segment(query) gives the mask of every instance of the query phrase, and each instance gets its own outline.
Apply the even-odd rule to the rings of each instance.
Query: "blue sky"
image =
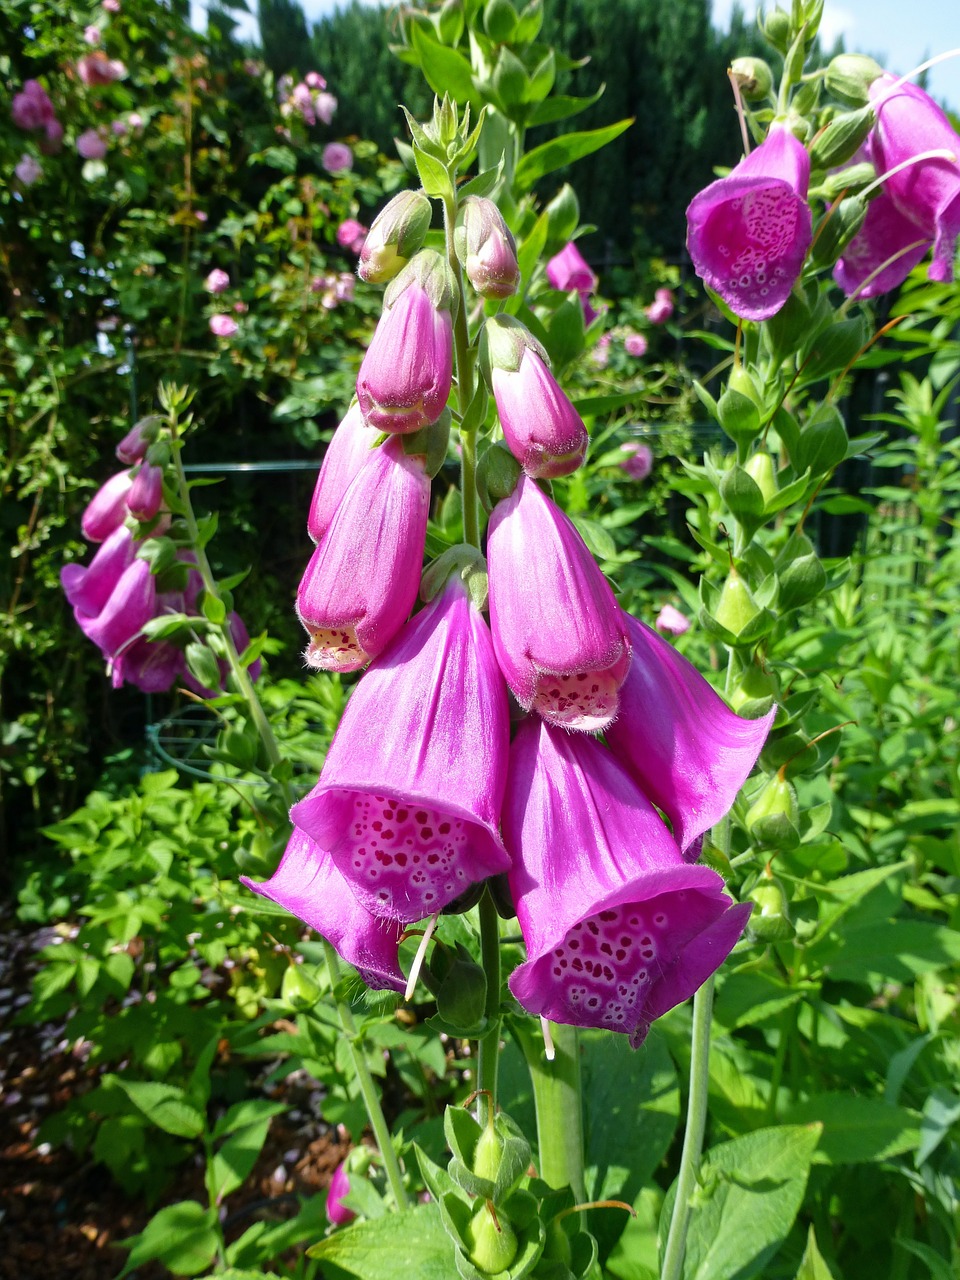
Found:
[[[885,68],[902,75],[929,56],[960,46],[960,5],[954,0],[836,0],[826,0],[821,33],[828,47],[838,35],[843,35],[848,50],[871,53]],[[931,70],[928,87],[935,97],[946,100],[955,110],[960,110],[960,60],[959,56]],[[337,0],[302,0],[308,20],[315,20],[337,8]],[[727,23],[735,0],[713,0],[715,22],[722,27]],[[756,14],[757,0],[741,0],[741,6],[749,16]],[[247,0],[252,11],[256,9],[256,0]],[[782,6],[789,7],[788,0],[781,0]]]

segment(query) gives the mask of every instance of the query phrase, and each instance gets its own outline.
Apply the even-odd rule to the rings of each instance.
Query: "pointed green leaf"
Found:
[[[598,150],[615,139],[634,123],[634,118],[628,118],[600,129],[565,134],[531,150],[521,160],[517,166],[514,183],[517,192],[522,193],[531,189],[543,176]]]

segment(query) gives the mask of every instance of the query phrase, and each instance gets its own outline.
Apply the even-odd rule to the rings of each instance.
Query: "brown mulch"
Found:
[[[18,1025],[13,1018],[27,1000],[37,952],[51,941],[51,929],[25,931],[7,916],[0,923],[0,1242],[0,1280],[46,1280],[52,1273],[59,1280],[116,1280],[127,1254],[117,1243],[138,1233],[161,1205],[192,1197],[206,1203],[202,1168],[185,1164],[178,1172],[177,1187],[154,1207],[130,1199],[103,1167],[65,1147],[55,1148],[36,1142],[41,1121],[96,1084],[99,1076],[63,1037],[63,1028],[52,1024]],[[297,1195],[312,1195],[326,1187],[350,1144],[297,1101],[309,1097],[304,1083],[291,1078],[287,1083],[291,1112],[275,1119],[253,1174],[223,1208],[229,1239],[237,1237],[263,1213],[275,1219],[291,1216],[297,1209]],[[170,1280],[166,1268],[153,1264],[139,1268],[128,1280]]]

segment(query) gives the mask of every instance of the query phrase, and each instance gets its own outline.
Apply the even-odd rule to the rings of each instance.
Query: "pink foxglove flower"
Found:
[[[483,357],[506,443],[527,474],[539,478],[555,477],[571,473],[581,465],[587,451],[588,437],[583,421],[550,371],[546,351],[521,323],[510,317],[491,317],[484,326]]]
[[[589,735],[569,735],[533,718],[521,725],[512,747],[503,822],[504,839],[514,864],[508,879],[528,957],[511,975],[509,987],[526,1010],[558,1022],[623,1031],[638,1048],[654,1019],[688,998],[722,963],[743,931],[751,905],[735,905],[726,895],[722,878],[710,868],[686,864],[665,823],[608,749]]]
[[[456,574],[435,599],[403,628],[393,644],[372,664],[351,695],[315,788],[291,810],[294,822],[331,855],[359,901],[373,914],[404,922],[421,919],[442,909],[476,882],[506,870],[510,863],[498,833],[509,739],[509,706],[486,624]]]
[[[882,189],[869,203],[864,222],[844,249],[834,269],[834,279],[847,295],[865,299],[875,297],[897,288],[932,247],[932,239],[901,211],[888,194]]]
[[[64,566],[60,575],[61,583],[70,606],[84,615],[94,617],[102,611],[117,585],[122,574],[134,560],[136,547],[131,531],[121,524],[101,544],[89,565],[70,563]]]
[[[363,280],[372,283],[383,283],[392,279],[421,248],[430,226],[432,215],[432,204],[423,192],[406,190],[399,193],[391,199],[375,218],[361,246],[358,273]]]
[[[672,604],[666,603],[660,610],[655,620],[655,627],[661,633],[672,636],[679,636],[686,633],[690,628],[690,620]]]
[[[933,258],[927,275],[934,281],[945,282],[953,280],[953,263],[957,238],[960,233],[960,138],[944,113],[922,88],[908,82],[891,92],[891,86],[896,82],[890,74],[883,74],[869,86],[869,96],[876,112],[876,123],[869,139],[872,156],[878,174],[885,173],[922,152],[941,149],[953,158],[927,159],[909,166],[886,180],[883,188],[903,215],[915,223],[921,234],[934,241]]]
[[[327,88],[327,83],[324,77],[318,71],[309,71],[304,78],[304,82],[309,89],[321,90]]]
[[[76,143],[76,148],[81,157],[87,160],[93,160],[102,159],[107,153],[107,144],[103,137],[94,129],[88,129],[78,136]]]
[[[617,713],[619,691],[630,665],[630,644],[624,618],[610,587],[570,519],[524,474],[513,494],[496,505],[489,521],[488,546],[490,623],[497,659],[507,683],[522,707],[568,729],[602,731]]]
[[[653,452],[649,445],[641,442],[628,442],[623,446],[623,450],[626,455],[620,465],[622,469],[634,480],[641,481],[647,478],[651,474],[653,467]]]
[[[241,877],[241,882],[253,891],[283,907],[327,939],[345,961],[356,968],[367,985],[374,989],[404,990],[405,980],[397,955],[401,929],[397,923],[374,916],[361,905],[331,857],[299,827],[295,827],[277,871],[264,883]]]
[[[178,680],[186,678],[187,672],[183,651],[169,641],[152,641],[144,637],[138,637],[122,649],[112,661],[110,671],[112,688],[119,688],[126,684],[132,685],[145,693],[158,693],[168,691]]]
[[[776,713],[776,707],[759,720],[745,720],[733,713],[697,670],[653,629],[624,614],[633,648],[633,661],[620,693],[619,718],[605,731],[609,747],[623,763],[645,794],[670,820],[677,843],[687,856],[696,856],[694,841],[726,814],[757,759]]]
[[[452,315],[454,284],[448,263],[436,251],[426,250],[418,253],[389,285],[384,296],[384,309],[358,372],[357,393],[365,421],[379,431],[407,433],[434,422],[445,408],[452,381]]]
[[[378,438],[378,433],[365,425],[358,401],[354,401],[347,413],[336,429],[327,447],[311,501],[307,522],[308,533],[315,543],[320,543],[344,494],[361,467],[370,457],[372,448]]]
[[[15,176],[23,187],[31,187],[42,175],[43,171],[42,167],[35,157],[29,154],[23,154],[14,168]]]
[[[348,145],[338,142],[332,142],[326,145],[321,154],[321,164],[328,173],[334,174],[351,170],[353,165],[353,154],[351,149]]]
[[[159,419],[155,416],[148,416],[137,423],[118,444],[115,451],[117,458],[122,462],[130,466],[143,460],[149,447],[157,437],[159,430]]]
[[[113,476],[103,484],[87,505],[81,518],[81,526],[83,534],[89,541],[100,542],[105,539],[124,522],[128,515],[127,499],[133,483],[132,474],[128,471],[122,471]]]
[[[230,286],[230,278],[227,272],[220,268],[213,268],[204,279],[204,289],[211,294],[216,295],[225,292]]]
[[[134,559],[120,575],[114,588],[103,608],[95,615],[88,615],[75,608],[75,619],[85,635],[98,646],[109,664],[135,639],[147,621],[155,615],[156,601],[155,580],[147,562],[142,559]]]
[[[230,338],[237,333],[239,326],[232,316],[222,313],[218,313],[210,317],[208,324],[211,333],[220,338]]]
[[[575,291],[586,297],[596,291],[598,284],[598,279],[573,242],[569,242],[561,251],[548,260],[546,267],[547,278],[552,287],[563,292]]]
[[[787,128],[775,122],[764,141],[734,168],[728,176],[717,180],[696,195],[687,209],[688,234],[687,244],[697,274],[740,318],[756,321],[767,319],[782,308],[801,270],[812,236],[812,216],[807,197],[811,161],[805,148]]]
[[[301,580],[297,596],[297,613],[311,637],[304,658],[312,668],[344,672],[357,670],[383,651],[408,617],[419,592],[430,500],[430,481],[421,455],[406,456],[401,438],[392,437],[381,447],[371,451],[345,493]]]
[[[345,1165],[342,1161],[334,1173],[328,1189],[326,1203],[326,1215],[331,1225],[336,1226],[345,1225],[355,1218],[356,1214],[342,1203],[343,1197],[349,1194],[350,1184]]]
[[[162,501],[163,468],[144,461],[138,468],[127,498],[127,508],[138,521],[151,521],[159,512]]]

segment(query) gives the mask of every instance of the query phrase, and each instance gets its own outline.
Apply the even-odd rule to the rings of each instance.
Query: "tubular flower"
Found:
[[[584,423],[550,371],[545,350],[521,323],[509,317],[491,317],[484,326],[483,357],[506,443],[527,474],[537,478],[551,478],[571,473],[581,465],[587,450],[588,438]]]
[[[393,280],[384,294],[384,308],[358,373],[357,394],[366,423],[380,431],[407,434],[435,421],[446,405],[452,381],[452,329],[453,281],[449,266],[439,254],[429,249],[419,252]]]
[[[512,746],[503,822],[504,839],[514,864],[508,879],[529,958],[510,976],[510,989],[526,1010],[557,1022],[622,1031],[639,1047],[653,1020],[690,996],[721,964],[743,931],[751,905],[736,905],[724,894],[722,877],[708,867],[687,865],[663,821],[610,751],[588,735],[568,735],[532,718],[521,726]]]
[[[687,209],[688,234],[687,245],[697,273],[741,319],[761,321],[775,314],[786,302],[812,241],[812,213],[806,200],[811,162],[805,148],[786,127],[774,123],[765,140],[726,177],[715,181],[694,197]]]
[[[358,402],[354,401],[335,431],[327,447],[313,493],[307,519],[307,530],[314,543],[320,542],[331,522],[335,512],[348,487],[363,465],[371,457],[371,450],[378,438],[377,433],[366,426]]]
[[[102,542],[122,524],[129,513],[127,499],[133,484],[133,477],[130,471],[123,471],[114,475],[103,484],[87,505],[81,518],[81,527],[83,534],[89,541]]]
[[[83,633],[98,646],[110,666],[124,648],[133,641],[146,623],[156,612],[156,598],[155,581],[148,563],[142,559],[134,559],[119,576],[115,586],[102,609],[95,616],[84,613],[77,607],[74,611],[75,618]]]
[[[833,271],[834,279],[848,297],[854,294],[863,299],[872,298],[897,288],[929,251],[932,241],[912,220],[903,214],[888,194],[882,190],[870,201],[865,219],[859,230],[846,246]]]
[[[473,288],[481,297],[502,300],[516,293],[520,279],[515,240],[495,203],[484,197],[470,196],[465,199],[460,209],[454,239],[457,255]]]
[[[408,616],[417,598],[424,553],[431,484],[421,455],[406,456],[401,438],[393,437],[369,455],[344,494],[319,545],[314,552],[298,589],[297,612],[311,637],[305,656],[308,665],[322,670],[353,671],[365,665],[389,644]]]
[[[583,297],[588,296],[597,290],[598,279],[572,240],[558,253],[548,260],[546,267],[547,278],[552,287],[563,292],[575,291]]]
[[[617,713],[619,690],[630,665],[630,642],[622,613],[610,588],[572,522],[528,477],[522,475],[513,494],[496,505],[489,522],[488,545],[490,622],[495,651],[506,682],[522,707],[566,728],[602,731]]]
[[[293,822],[329,853],[363,906],[377,916],[408,922],[433,914],[461,895],[472,884],[508,869],[509,860],[498,833],[509,742],[508,704],[487,627],[456,574],[431,603],[405,626],[391,646],[371,666],[352,693],[316,787],[292,809]]]
[[[369,283],[383,283],[391,280],[422,246],[431,222],[432,206],[428,197],[421,191],[407,191],[397,193],[375,218],[359,250],[358,276]]]
[[[334,1173],[328,1189],[325,1208],[327,1218],[331,1225],[336,1226],[345,1225],[355,1219],[356,1215],[352,1210],[342,1203],[344,1197],[350,1193],[350,1182],[347,1172],[345,1163],[341,1162]]]
[[[869,97],[876,110],[876,123],[870,135],[870,145],[877,174],[883,174],[923,152],[942,149],[953,158],[929,158],[907,167],[885,180],[884,189],[902,214],[916,224],[921,234],[934,241],[933,258],[927,275],[934,281],[947,282],[953,279],[953,261],[957,238],[960,233],[960,138],[943,112],[924,90],[911,83],[904,83],[891,93],[894,78],[885,72],[869,86]]]
[[[758,757],[777,709],[757,720],[745,720],[735,714],[688,661],[652,629],[627,614],[623,615],[634,652],[630,670],[620,692],[620,716],[606,731],[607,743],[648,797],[670,819],[677,844],[686,855],[696,857],[694,841],[727,812]]]
[[[61,584],[70,606],[88,617],[95,617],[106,605],[122,574],[134,560],[136,548],[132,532],[121,524],[102,543],[88,566],[71,563],[64,566],[60,573]]]
[[[138,468],[126,500],[128,510],[138,520],[146,522],[158,514],[162,503],[163,468],[144,461]]]
[[[374,989],[404,990],[405,979],[397,955],[401,929],[397,924],[374,916],[360,904],[328,853],[299,827],[295,827],[277,871],[264,883],[241,877],[241,882],[256,893],[278,904],[306,923],[329,942],[345,961],[357,969],[366,985]]]

